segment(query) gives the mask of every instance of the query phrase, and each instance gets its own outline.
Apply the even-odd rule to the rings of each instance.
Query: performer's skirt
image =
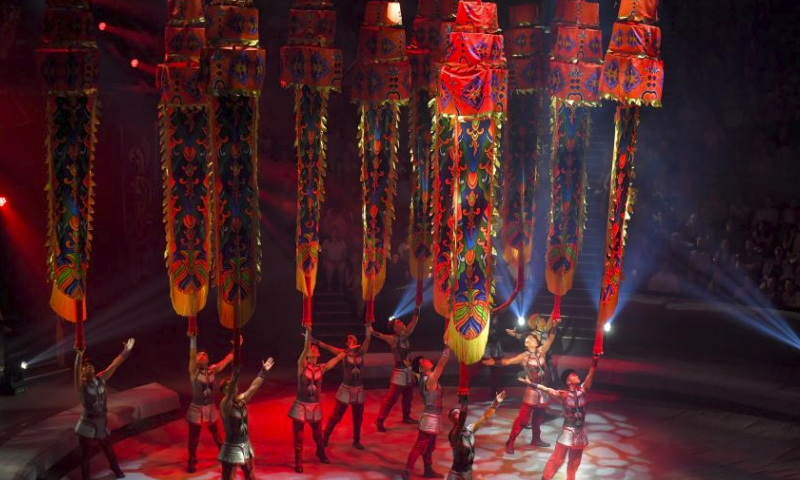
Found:
[[[583,448],[589,445],[587,427],[575,427],[563,426],[560,434],[557,440],[558,443],[571,448]]]
[[[405,368],[401,368],[395,367],[392,372],[390,383],[391,384],[404,387],[406,386],[410,386],[414,384],[414,377],[412,369],[409,367]]]
[[[446,480],[473,480],[473,475],[472,471],[466,472],[458,472],[451,470],[448,474]]]
[[[193,403],[189,405],[186,415],[186,419],[189,423],[202,426],[215,423],[219,420],[220,414],[217,406],[213,404],[205,405],[197,405]]]
[[[288,414],[289,417],[295,420],[306,423],[314,423],[322,420],[322,409],[320,403],[312,403],[302,402],[298,400],[295,400]]]
[[[219,450],[218,460],[225,463],[237,465],[245,464],[247,460],[254,457],[254,453],[249,441],[242,443],[232,444],[225,442]]]
[[[550,404],[551,400],[548,394],[532,388],[531,387],[527,387],[524,393],[522,403],[529,406],[536,408],[546,408]]]
[[[75,428],[75,433],[82,437],[92,439],[102,439],[108,436],[110,433],[107,423],[107,417],[104,416],[100,418],[91,418],[83,416],[82,415]]]
[[[418,427],[420,431],[434,435],[438,435],[441,431],[441,413],[423,412],[420,418]]]
[[[365,401],[365,391],[363,386],[350,386],[341,384],[336,394],[336,400],[344,404],[363,404]]]

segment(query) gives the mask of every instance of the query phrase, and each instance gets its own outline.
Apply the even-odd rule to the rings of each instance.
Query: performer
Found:
[[[225,395],[220,405],[222,419],[225,435],[225,440],[220,449],[218,459],[222,465],[222,480],[232,480],[236,478],[235,467],[239,466],[242,470],[246,480],[254,480],[254,453],[249,440],[247,404],[262,384],[267,374],[274,365],[274,361],[271,357],[263,362],[261,371],[244,393],[238,393],[238,384],[239,370],[238,365],[234,367],[232,376],[225,379],[220,383],[220,389]]]
[[[353,425],[353,446],[363,451],[364,447],[360,442],[361,427],[363,420],[365,396],[363,377],[364,361],[371,339],[370,331],[367,327],[364,343],[359,345],[356,335],[347,335],[346,349],[340,349],[317,340],[318,345],[336,356],[343,355],[343,378],[336,395],[336,404],[324,430],[323,441],[324,446],[327,447],[331,434],[346,412],[348,405],[352,407]]]
[[[531,446],[547,447],[551,446],[541,439],[541,425],[544,420],[546,409],[550,402],[549,396],[532,388],[528,388],[525,392],[519,413],[513,424],[511,432],[506,444],[506,451],[509,455],[514,453],[514,441],[530,419],[532,432]],[[544,344],[540,343],[538,336],[533,333],[529,334],[525,341],[526,351],[510,359],[502,359],[498,362],[492,359],[483,360],[484,365],[498,365],[502,366],[515,365],[522,365],[528,378],[533,382],[540,383],[545,378],[546,370],[545,356],[554,341],[557,329],[553,328]]]
[[[448,414],[453,426],[449,434],[449,440],[453,453],[453,463],[446,480],[473,480],[472,469],[474,458],[474,435],[496,412],[506,396],[505,390],[496,395],[489,408],[484,412],[483,416],[474,423],[465,426],[468,413],[468,404],[466,396],[462,397],[460,407],[453,408]]]
[[[323,375],[334,367],[344,358],[345,352],[341,353],[323,365],[318,363],[320,355],[319,348],[311,343],[311,330],[307,328],[304,334],[305,338],[304,349],[298,361],[297,380],[297,396],[288,414],[293,421],[293,438],[295,454],[295,469],[296,473],[302,473],[303,428],[306,423],[311,427],[313,438],[317,448],[316,454],[322,464],[330,463],[325,453],[322,432],[322,411],[320,403],[320,397]]]
[[[81,470],[83,480],[89,480],[89,468],[91,456],[91,445],[94,439],[98,441],[109,462],[110,468],[118,479],[125,477],[120,467],[112,445],[108,438],[110,431],[107,424],[107,394],[106,385],[117,369],[129,356],[135,342],[132,337],[123,344],[123,350],[106,369],[96,375],[94,365],[87,360],[84,361],[84,350],[77,350],[74,367],[74,385],[80,396],[83,409],[82,414],[75,428],[75,432],[78,436],[81,450]]]
[[[435,448],[436,437],[441,431],[442,397],[443,393],[439,380],[451,353],[449,347],[445,347],[440,358],[435,366],[429,359],[421,356],[415,358],[412,363],[413,371],[419,375],[419,390],[424,402],[424,409],[418,424],[418,437],[414,446],[408,456],[403,476],[403,480],[408,480],[418,458],[422,454],[424,465],[424,478],[441,478],[441,474],[434,471],[432,465],[432,455]]]
[[[542,480],[550,480],[562,466],[569,450],[569,458],[567,468],[567,480],[574,480],[582,458],[583,450],[588,444],[588,437],[585,425],[587,398],[597,367],[600,355],[595,353],[591,366],[583,384],[574,370],[567,370],[562,375],[563,383],[567,385],[567,390],[555,390],[536,383],[527,377],[520,380],[528,386],[546,394],[556,397],[562,400],[564,415],[564,422],[555,449],[547,463],[543,473]]]
[[[202,427],[207,426],[218,449],[222,446],[220,415],[218,407],[214,404],[212,396],[215,380],[215,374],[224,370],[233,359],[233,351],[217,363],[210,366],[207,351],[197,349],[197,336],[191,333],[190,337],[189,360],[189,376],[192,394],[192,400],[187,411],[186,418],[189,428],[188,461],[186,471],[193,474],[196,470],[197,459],[196,455]]]
[[[420,307],[416,306],[410,325],[406,326],[402,321],[396,318],[389,319],[393,334],[388,335],[376,332],[370,327],[370,334],[388,344],[394,357],[395,363],[390,382],[389,390],[382,403],[376,422],[378,432],[387,432],[384,423],[394,405],[402,393],[403,424],[416,424],[417,420],[410,417],[414,379],[414,375],[411,367],[410,356],[411,350],[409,338],[417,326],[420,314]]]
[[[530,334],[536,335],[539,339],[540,343],[545,343],[557,319],[560,321],[560,317],[552,313],[550,317],[547,321],[541,314],[535,313],[528,318],[527,323],[530,329],[530,333],[519,332],[515,329],[506,329],[506,333],[519,340],[524,340]],[[547,377],[540,383],[555,385],[558,380],[554,376],[556,372],[552,364],[552,348],[545,354],[546,370]]]

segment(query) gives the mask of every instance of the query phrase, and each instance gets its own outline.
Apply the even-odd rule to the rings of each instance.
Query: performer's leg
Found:
[[[303,440],[303,435],[304,423],[293,419],[293,442],[295,454],[295,470],[298,474],[303,472],[302,460]]]
[[[196,455],[198,447],[201,430],[201,426],[187,421],[189,433],[188,450],[188,462],[186,470],[187,472],[192,473],[196,471],[196,467],[197,459]]]
[[[225,462],[221,462],[222,470],[222,480],[235,480],[235,465]]]
[[[324,446],[327,447],[329,443],[329,439],[332,433],[336,426],[342,419],[347,408],[347,404],[345,404],[337,400],[335,404],[334,408],[329,418],[324,431],[323,440]]]
[[[310,422],[309,425],[312,431],[312,435],[317,448],[316,454],[320,461],[324,464],[331,463],[326,456],[324,448],[322,428],[321,421],[317,421],[315,422]]]
[[[218,419],[216,422],[212,422],[208,424],[208,428],[217,447],[219,450],[222,446],[223,442],[222,434],[223,428],[221,424],[221,420]]]
[[[540,406],[532,409],[531,422],[532,433],[531,444],[532,446],[543,447],[549,447],[550,443],[544,442],[541,438],[541,426],[545,419],[546,407]]]
[[[255,474],[254,461],[252,457],[249,457],[241,467],[244,475],[245,480],[255,480]]]
[[[499,392],[503,390],[503,383],[502,372],[501,367],[491,366],[489,369],[490,381],[490,385],[492,392],[492,397],[496,396]]]
[[[99,442],[109,462],[110,469],[112,470],[117,478],[121,478],[126,477],[120,468],[115,452],[112,445],[108,437],[105,438],[101,439],[100,438]]]
[[[364,403],[351,404],[351,410],[353,422],[353,446],[358,449],[364,449],[363,445],[360,442],[361,431],[361,427],[363,422],[364,410]]]
[[[82,480],[89,480],[89,470],[91,455],[91,439],[78,435],[79,443],[81,451],[81,462]]]
[[[400,396],[400,387],[391,383],[387,394],[382,403],[376,422],[377,429],[381,432],[385,432],[384,422],[388,415]]]
[[[435,449],[436,435],[426,434],[429,438],[428,440],[428,444],[423,454],[424,470],[423,476],[426,478],[440,478],[443,476],[437,472],[433,468],[432,463],[433,457],[433,453]]]
[[[514,453],[514,442],[522,430],[525,424],[531,416],[532,407],[523,403],[516,418],[513,423],[509,438],[506,443],[506,451],[509,455]]]
[[[577,471],[581,462],[583,452],[583,448],[573,448],[569,450],[569,457],[567,467],[567,480],[575,480],[576,474]]]
[[[403,423],[410,424],[416,424],[419,422],[411,417],[411,408],[413,393],[413,389],[414,389],[412,385],[402,387],[402,395]]]
[[[433,435],[420,431],[419,430],[417,439],[408,456],[405,469],[407,473],[412,471],[418,459],[421,455],[425,455],[430,447],[429,443]]]
[[[567,453],[568,447],[562,444],[557,443],[553,452],[546,465],[543,473],[542,480],[550,480],[556,474],[563,464]]]

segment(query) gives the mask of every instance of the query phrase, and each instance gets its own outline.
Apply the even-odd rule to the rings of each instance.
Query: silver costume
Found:
[[[254,453],[249,440],[248,425],[248,417],[246,404],[234,402],[231,409],[231,413],[226,417],[222,417],[222,422],[225,433],[225,441],[220,449],[218,460],[225,463],[239,465],[245,464],[248,459],[253,458]]]
[[[202,426],[211,423],[216,423],[220,417],[218,407],[214,405],[212,396],[215,379],[214,371],[210,369],[203,371],[198,369],[192,382],[192,400],[187,410],[186,419],[189,423]]]
[[[525,352],[526,359],[523,365],[524,370],[528,379],[532,382],[539,384],[544,382],[546,369],[545,356],[538,347],[535,352]],[[524,393],[522,403],[529,406],[542,408],[548,406],[551,400],[548,394],[528,386]]]
[[[342,363],[343,371],[343,378],[335,397],[337,401],[343,404],[363,404],[365,401],[365,393],[363,383],[363,379],[364,357],[363,350],[360,346],[353,349],[347,349]]]
[[[390,384],[392,384],[403,387],[409,386],[414,384],[414,376],[412,368],[408,364],[409,358],[411,353],[410,348],[410,344],[408,336],[404,336],[397,335],[397,339],[396,348],[392,349],[395,362],[395,366],[391,375]]]
[[[81,401],[83,409],[81,416],[75,428],[75,432],[81,437],[93,439],[102,439],[111,434],[107,424],[107,393],[106,384],[101,375],[97,375],[91,382],[83,382],[81,386]]]
[[[302,422],[314,423],[322,420],[322,409],[319,402],[320,398],[322,377],[323,375],[323,366],[316,364],[307,364],[298,377],[297,390],[297,396],[288,414],[290,418]]]
[[[437,384],[437,388],[432,391],[428,390],[427,385],[428,375],[421,375],[419,382],[419,389],[424,402],[424,408],[419,421],[419,431],[431,434],[438,435],[441,431],[442,397],[443,392],[441,386]]]
[[[568,391],[566,397],[563,401],[564,421],[561,432],[558,438],[557,442],[563,445],[574,448],[582,448],[588,446],[588,433],[585,424],[586,406],[588,402],[587,393],[583,386],[573,391]]]

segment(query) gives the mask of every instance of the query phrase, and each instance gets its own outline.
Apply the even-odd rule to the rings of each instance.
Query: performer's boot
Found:
[[[299,473],[303,473],[302,447],[299,448],[295,447],[295,466],[294,468],[295,472]]]
[[[510,439],[506,442],[505,447],[505,452],[508,454],[512,455],[515,453],[514,444],[514,440]]]
[[[323,446],[327,448],[329,445],[329,441],[332,431],[326,428],[323,433],[323,437],[322,442]]]
[[[401,475],[402,480],[410,480],[410,472],[408,469],[404,469]]]
[[[541,439],[541,425],[545,419],[546,411],[544,408],[536,408],[532,410],[531,419],[532,436],[530,445],[534,447],[540,447],[545,448],[551,445]]]
[[[312,424],[312,431],[314,440],[317,448],[316,455],[319,459],[321,463],[325,464],[329,464],[330,462],[325,453],[324,446],[324,442],[323,438],[322,429],[320,423],[315,423],[317,424]]]
[[[405,416],[403,419],[403,423],[406,424],[412,424],[416,425],[420,422],[418,420],[413,418],[409,415],[410,416]]]
[[[377,418],[375,424],[378,432],[382,432],[383,433],[387,432],[386,427],[385,429],[384,423],[385,419],[379,418]]]
[[[442,475],[438,472],[437,472],[433,469],[432,465],[427,465],[427,463],[424,467],[424,471],[423,476],[425,478],[442,478]]]
[[[118,460],[111,444],[107,437],[99,442],[109,462],[110,468],[117,478],[124,478],[125,476],[119,465]]]
[[[351,407],[353,416],[353,445],[356,449],[363,450],[364,446],[360,443],[361,427],[363,422],[364,404],[355,404]]]

